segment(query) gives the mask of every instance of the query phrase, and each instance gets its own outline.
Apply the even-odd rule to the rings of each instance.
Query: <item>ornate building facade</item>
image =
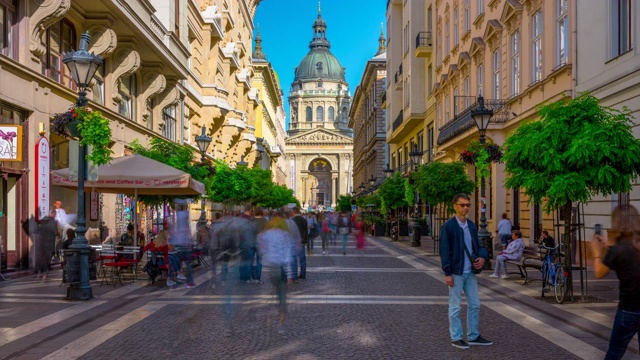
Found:
[[[367,187],[371,178],[381,183],[385,177],[384,171],[388,160],[386,141],[385,111],[382,107],[383,97],[385,91],[387,79],[385,37],[380,33],[378,52],[367,63],[360,83],[355,90],[353,103],[349,115],[349,125],[354,131],[354,159],[353,182],[358,189],[361,183]]]
[[[295,70],[295,77],[289,94],[290,122],[285,150],[288,169],[288,185],[304,207],[324,207],[334,206],[338,197],[349,193],[353,189],[350,182],[353,165],[352,158],[353,144],[352,131],[348,126],[348,115],[351,103],[351,97],[344,74],[345,70],[337,59],[330,51],[330,43],[326,36],[327,25],[320,12],[313,25],[313,38],[309,45],[310,50]]]

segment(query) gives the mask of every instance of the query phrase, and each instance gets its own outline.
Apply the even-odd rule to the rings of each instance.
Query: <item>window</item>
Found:
[[[403,152],[402,148],[399,148],[398,151],[398,166],[401,166],[403,163],[403,155],[402,157]]]
[[[567,63],[568,59],[569,23],[567,7],[568,0],[558,0],[557,19],[557,65],[563,65]]]
[[[62,54],[71,50],[75,47],[76,41],[76,34],[72,24],[68,20],[64,19],[49,27],[43,35],[43,41],[46,48],[42,62],[42,74],[72,89],[75,89],[75,85],[68,71],[62,62]]]
[[[135,119],[135,103],[134,99],[137,95],[136,82],[136,78],[135,74],[130,76],[121,80],[118,86],[118,92],[121,98],[119,105],[119,113],[123,116],[130,119]]]
[[[442,40],[442,36],[441,31],[436,31],[437,38],[436,42],[436,46],[440,49],[440,51],[436,50],[436,62],[439,66],[441,64],[443,47]]]
[[[444,53],[445,57],[449,55],[450,49],[450,25],[448,19],[445,23],[445,39],[444,48],[445,46]]]
[[[431,63],[430,65],[429,63],[428,70],[428,75],[427,73],[428,81],[428,87],[427,92],[428,90],[428,95],[430,96],[432,95],[433,87],[433,76],[432,72],[433,72]]]
[[[478,96],[483,94],[484,79],[483,68],[483,64],[480,64],[477,69],[477,94]]]
[[[458,40],[459,36],[458,35],[459,27],[458,12],[458,8],[456,7],[453,12],[453,42],[454,46],[458,44]]]
[[[447,93],[447,95],[445,95],[445,110],[444,108],[445,116],[445,124],[449,122],[450,120],[450,97]]]
[[[418,149],[421,153],[422,152],[424,151],[424,133],[422,132],[420,132],[417,137],[417,141]]]
[[[147,128],[153,130],[153,122],[154,120],[153,115],[153,111],[155,104],[155,102],[153,98],[147,100],[146,108],[148,115],[147,120],[146,118],[147,124]]]
[[[405,142],[404,149],[404,154],[403,163],[407,163],[409,159],[409,152],[407,144]]]
[[[171,105],[163,109],[163,114],[164,126],[162,130],[162,135],[171,141],[176,141],[176,105]]]
[[[427,157],[429,162],[432,161],[434,154],[434,129],[433,125],[428,126],[427,135]]]
[[[520,92],[520,36],[519,31],[515,31],[511,36],[511,95],[518,95]]]
[[[467,75],[463,81],[463,89],[464,93],[463,94],[465,98],[464,103],[464,105],[465,109],[469,107],[470,91],[470,79]]]
[[[309,106],[307,106],[306,109],[306,119],[304,119],[308,122],[312,122],[313,121],[312,112],[312,108]]]
[[[396,164],[396,155],[394,152],[392,155],[391,165],[391,169],[395,169],[397,167]]]
[[[625,53],[631,49],[631,0],[611,0],[611,57],[613,58]]]
[[[464,0],[464,30],[465,32],[470,30],[470,0]]]
[[[532,83],[539,82],[542,78],[542,60],[543,62],[542,53],[542,13],[539,9],[533,16],[532,21],[532,57],[533,55],[532,64]]]
[[[454,112],[454,116],[459,113],[461,109],[458,108],[459,100],[459,91],[457,85],[453,90],[453,100]]]
[[[104,60],[103,65],[98,68],[94,76],[94,79],[92,87],[92,100],[100,104],[104,105],[104,79],[105,75],[104,74],[105,64],[106,60]]]
[[[323,83],[322,79],[321,79],[317,81],[317,86],[318,88],[322,88],[323,87]]]
[[[442,111],[441,102],[438,101],[437,104],[437,121],[439,125],[440,126],[444,125],[442,119],[443,119],[442,115]]]
[[[324,120],[324,108],[320,106],[319,105],[316,109],[316,121],[319,122],[323,122]]]
[[[17,26],[16,8],[17,4],[17,0],[0,0],[0,52],[1,54],[17,60],[17,52],[15,48],[17,43],[14,38],[14,26]]]
[[[477,16],[479,16],[484,13],[484,0],[476,0],[477,2]]]
[[[493,60],[493,94],[492,94],[494,99],[500,99],[500,50],[498,49],[493,52],[492,56]]]
[[[328,121],[330,122],[334,122],[335,120],[334,107],[332,106],[331,105],[328,109]]]
[[[406,89],[407,90],[403,91],[404,102],[404,106],[405,108],[409,106],[411,97],[410,94],[410,77],[408,77],[406,81]]]
[[[180,25],[180,0],[175,0],[174,3],[174,11],[175,15],[174,22],[174,30],[175,36],[179,38],[180,36],[180,31],[179,33]]]

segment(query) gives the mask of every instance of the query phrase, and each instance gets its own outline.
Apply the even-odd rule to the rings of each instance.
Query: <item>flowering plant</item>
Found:
[[[86,145],[91,147],[91,151],[87,153],[86,159],[97,166],[105,164],[110,161],[112,152],[109,147],[111,139],[111,131],[108,120],[98,111],[93,111],[87,107],[71,107],[68,111],[60,114],[55,114],[52,120],[52,131],[60,136],[69,137],[78,136],[80,145]],[[75,121],[79,134],[69,134],[69,128]]]
[[[500,147],[494,143],[490,142],[482,144],[478,141],[475,141],[468,144],[465,149],[461,153],[460,160],[467,164],[476,166],[476,173],[479,178],[486,178],[490,176],[489,166],[491,162],[497,163],[501,161],[503,153]]]

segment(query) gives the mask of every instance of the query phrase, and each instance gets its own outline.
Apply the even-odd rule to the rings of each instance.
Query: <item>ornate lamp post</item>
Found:
[[[386,178],[391,178],[393,175],[394,171],[390,168],[388,163],[387,162],[385,170],[383,171],[385,175]]]
[[[421,240],[420,227],[418,217],[418,206],[419,196],[416,190],[415,199],[414,212],[412,228],[413,228],[413,239],[411,245],[413,247],[417,247],[421,246]],[[422,152],[418,151],[418,147],[414,144],[413,150],[409,155],[414,166],[414,171],[417,172],[422,160]]]
[[[493,110],[485,108],[484,103],[484,98],[480,95],[478,98],[478,105],[475,109],[471,111],[471,116],[476,123],[479,131],[479,141],[482,146],[486,143],[485,134],[493,114]],[[485,182],[484,176],[481,179],[481,214],[478,235],[484,247],[492,253],[492,247],[490,244],[491,234],[487,231],[486,216]],[[489,261],[487,261],[489,269],[491,266]]]
[[[373,175],[372,175],[370,179],[368,181],[370,186],[372,187],[376,184],[377,180]]]
[[[362,196],[363,191],[364,193],[365,187],[364,183],[361,183],[361,186],[360,184],[359,188]]]
[[[201,135],[195,137],[196,143],[201,154],[201,163],[204,167],[205,163],[205,158],[207,150],[210,145],[212,138],[206,135],[207,128],[203,125]],[[205,200],[204,194],[201,199],[201,213],[199,223],[202,226],[206,225]]]
[[[78,210],[76,224],[76,237],[70,247],[68,271],[69,285],[67,289],[67,300],[89,300],[93,298],[89,270],[89,255],[91,248],[86,237],[85,196],[85,189],[84,184],[87,170],[86,151],[86,145],[80,145],[78,152]],[[79,50],[63,53],[63,62],[67,67],[78,89],[78,98],[76,104],[79,108],[87,105],[86,90],[98,69],[103,63],[103,57],[88,52],[88,48],[91,38],[88,31],[81,35]]]
[[[241,161],[237,163],[237,167],[247,167],[248,165],[248,163],[244,161],[244,155],[241,156]]]

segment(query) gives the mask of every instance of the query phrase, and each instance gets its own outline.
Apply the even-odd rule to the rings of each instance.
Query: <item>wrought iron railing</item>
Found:
[[[476,126],[475,122],[471,116],[471,112],[478,107],[478,103],[474,100],[472,104],[466,107],[462,107],[461,104],[465,104],[469,99],[475,97],[463,96],[454,96],[454,118],[439,128],[439,133],[437,141],[438,146],[452,139],[466,131]],[[506,99],[485,99],[484,104],[487,109],[492,110],[494,113],[489,123],[503,123],[507,121],[511,118],[512,114],[508,108]],[[463,110],[459,111],[460,107]]]
[[[422,31],[417,34],[416,39],[416,48],[423,46],[432,46],[432,32],[430,31]]]
[[[400,110],[398,117],[393,121],[392,126],[392,131],[394,131],[396,130],[402,125],[403,121],[403,110]]]

